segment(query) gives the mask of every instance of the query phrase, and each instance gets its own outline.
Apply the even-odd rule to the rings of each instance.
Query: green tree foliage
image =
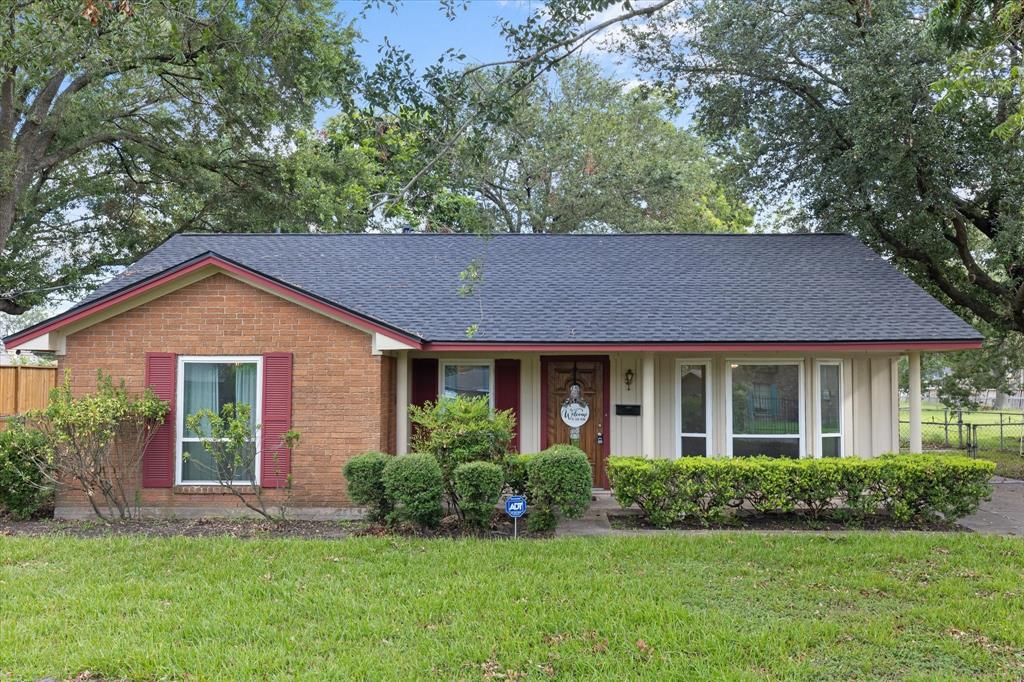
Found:
[[[405,191],[408,182],[429,163],[434,149],[434,119],[426,105],[401,106],[398,115],[382,113],[375,107],[347,110],[330,118],[318,134],[303,133],[285,162],[294,188],[293,199],[295,229],[302,229],[302,225],[316,225],[319,230],[356,232],[369,229],[388,230],[404,223],[423,226],[430,231],[482,232],[490,229],[474,198],[457,192],[449,166],[436,166]]]
[[[294,229],[301,218],[318,217],[309,202],[294,202],[303,188],[305,156],[290,155],[297,130],[311,125],[317,106],[333,100],[347,106],[358,71],[351,29],[339,23],[330,0],[114,0],[29,0],[3,3],[0,48],[0,312],[20,313],[59,287],[72,296],[113,265],[126,264],[176,230],[241,230]]]
[[[437,95],[453,109],[441,112],[442,103],[402,108],[397,115],[343,112],[329,121],[321,137],[310,140],[311,158],[335,159],[343,169],[360,168],[364,172],[339,192],[324,193],[324,217],[342,224],[352,218],[357,225],[397,219],[424,225],[428,230],[507,232],[664,231],[735,231],[751,225],[751,212],[718,176],[719,164],[698,138],[671,122],[676,110],[663,96],[627,91],[627,83],[602,76],[596,64],[583,58],[565,61],[547,76],[511,90],[510,98],[482,103],[471,97],[459,98],[452,92]],[[508,68],[465,76],[473,91],[501,94],[510,90]],[[451,127],[437,124],[448,119],[468,124],[446,153],[440,150]],[[325,181],[332,172],[329,161],[320,166]],[[488,107],[486,115],[478,116],[480,106]],[[326,180],[325,189],[338,184]]]
[[[452,172],[462,194],[477,197],[492,229],[503,232],[565,233],[595,231],[737,231],[751,225],[751,212],[716,178],[717,163],[700,140],[671,121],[676,112],[666,99],[654,93],[630,92],[625,82],[603,76],[595,62],[576,58],[557,65],[547,78],[539,79],[514,99],[508,117],[495,123],[474,126],[456,152]],[[492,82],[502,79],[506,70],[489,75]]]
[[[918,6],[908,2],[759,2],[714,0],[700,3],[682,2],[631,32],[627,47],[662,85],[694,99],[699,129],[728,154],[741,187],[764,207],[785,196],[796,203],[795,229],[851,232],[901,266],[914,278],[969,317],[979,319],[999,330],[1024,331],[1024,155],[1020,140],[1001,140],[989,134],[999,124],[1000,110],[987,100],[969,99],[939,107],[932,85],[949,73],[950,49],[935,38]]]
[[[951,408],[974,409],[978,407],[977,396],[984,391],[993,390],[1000,394],[1012,394],[1024,389],[1020,382],[1021,370],[1024,366],[1024,334],[1000,334],[981,327],[987,334],[981,350],[950,353],[922,354],[922,389],[934,388],[940,402]],[[905,358],[900,361],[901,386],[909,387],[908,364]]]
[[[1024,5],[1018,0],[945,0],[932,12],[931,21],[937,36],[955,51],[950,60],[950,74],[935,83],[936,90],[944,97],[940,104],[959,107],[968,101],[988,101],[998,112],[993,133],[1008,142],[1024,132],[1024,71],[1022,67],[1022,46],[1024,42]]]
[[[729,164],[728,169],[747,198],[771,217],[792,207],[780,222],[790,229],[847,232],[858,236],[967,317],[1002,331],[1024,331],[1024,136],[993,136],[1008,114],[998,97],[942,97],[944,79],[956,76],[956,49],[929,18],[933,7],[899,0],[769,1],[735,0],[661,0],[636,6],[604,0],[552,0],[522,23],[505,22],[501,28],[510,56],[503,64],[518,78],[537,79],[613,26],[618,29],[615,45],[648,79],[647,89],[656,94],[674,93],[693,106],[697,129]]]

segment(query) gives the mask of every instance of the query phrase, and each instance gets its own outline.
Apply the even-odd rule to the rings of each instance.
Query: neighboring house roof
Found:
[[[186,234],[174,236],[61,316],[67,316],[204,256],[223,260],[409,337],[432,344],[658,344],[743,343],[978,342],[979,333],[854,237],[839,235],[738,235],[710,234],[612,235],[500,235],[492,236],[421,234]],[[478,263],[483,276],[470,295],[460,294],[460,274],[472,263]],[[470,339],[466,330],[475,324],[476,332]]]

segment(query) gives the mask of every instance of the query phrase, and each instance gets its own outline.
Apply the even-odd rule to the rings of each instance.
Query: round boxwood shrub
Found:
[[[437,460],[430,454],[410,454],[395,457],[388,461],[383,470],[383,480],[385,493],[393,507],[387,519],[392,522],[408,521],[427,527],[435,527],[442,516],[442,500],[444,492],[443,475]]]
[[[45,462],[44,450],[46,446],[45,437],[40,431],[12,422],[7,429],[0,432],[0,506],[16,519],[27,519],[37,516],[52,507],[53,492],[39,468],[39,462]]]
[[[384,469],[393,456],[380,452],[369,452],[352,458],[344,466],[343,473],[348,483],[348,497],[355,503],[367,507],[369,519],[382,522],[392,510],[385,488],[383,478]]]
[[[476,528],[484,528],[490,523],[504,484],[504,472],[501,466],[488,462],[470,462],[458,466],[454,471],[455,487],[459,500],[459,506],[467,523]]]
[[[536,457],[536,453],[530,454],[519,454],[513,453],[505,456],[502,460],[502,465],[505,477],[505,487],[508,492],[514,495],[525,495],[528,491],[528,475],[527,466],[530,460]]]
[[[581,449],[567,445],[557,445],[539,453],[527,462],[529,498],[528,528],[533,531],[551,530],[555,527],[558,513],[569,518],[576,518],[582,515],[590,505],[592,490],[592,471],[587,456]]]

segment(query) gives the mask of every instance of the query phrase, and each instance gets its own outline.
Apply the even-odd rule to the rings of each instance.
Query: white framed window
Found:
[[[817,383],[816,388],[817,392],[815,414],[819,443],[816,455],[820,457],[835,458],[844,456],[843,439],[844,434],[843,423],[843,406],[842,363],[838,360],[822,360],[816,362]]]
[[[201,442],[201,434],[185,428],[185,418],[205,408],[219,414],[224,404],[248,404],[251,408],[250,422],[254,427],[260,419],[262,400],[262,356],[179,356],[177,370],[177,412],[176,465],[175,482],[179,485],[217,485],[219,481],[213,459],[205,450]],[[252,471],[236,470],[233,474],[235,484],[251,483],[260,479],[260,440],[257,433],[253,447],[256,452]]]
[[[454,398],[459,396],[470,397],[487,397],[493,408],[493,392],[494,370],[492,361],[486,360],[447,360],[439,363],[439,398]]]
[[[730,457],[763,455],[784,458],[801,458],[806,451],[804,444],[804,381],[802,360],[757,360],[743,359],[727,361],[726,395],[728,432],[727,452]]]
[[[712,406],[711,361],[706,359],[679,359],[676,364],[676,457],[695,456],[710,456],[712,452]]]

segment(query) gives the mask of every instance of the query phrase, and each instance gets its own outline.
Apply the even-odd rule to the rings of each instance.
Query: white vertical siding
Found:
[[[692,354],[658,353],[655,357],[655,449],[646,452],[642,446],[642,416],[615,415],[615,404],[640,404],[643,390],[642,353],[619,352],[609,354],[611,454],[672,458],[677,454],[676,367],[680,359],[711,360],[710,384],[712,399],[712,452],[719,456],[727,452],[726,367],[730,359],[769,359],[769,354],[718,353]],[[842,368],[844,454],[869,457],[898,449],[898,357],[892,354],[849,354],[777,355],[779,359],[802,360],[804,372],[804,446],[807,454],[816,453],[819,447],[816,419],[818,379],[815,360],[841,360]],[[521,360],[521,409],[520,422],[521,448],[525,453],[540,450],[543,421],[541,400],[540,353],[460,353],[458,357],[517,358]],[[633,384],[627,389],[624,375],[629,368],[634,372]],[[410,358],[428,355],[441,358],[445,355],[410,352]]]

